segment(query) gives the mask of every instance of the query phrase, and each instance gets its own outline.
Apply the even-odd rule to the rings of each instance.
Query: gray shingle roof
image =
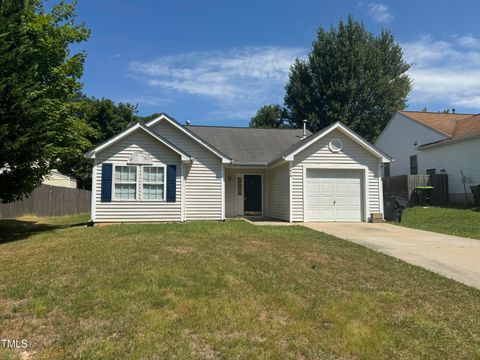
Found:
[[[300,141],[303,134],[303,129],[269,129],[230,127],[203,126],[187,125],[186,128],[232,159],[234,164],[241,165],[265,165],[277,159],[287,150]],[[312,134],[307,130],[307,136]]]

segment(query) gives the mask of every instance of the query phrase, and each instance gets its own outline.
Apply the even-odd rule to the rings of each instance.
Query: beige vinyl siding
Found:
[[[226,217],[233,217],[237,216],[237,175],[241,174],[256,175],[262,175],[262,189],[263,201],[262,205],[263,215],[267,216],[268,212],[268,208],[267,177],[267,170],[263,169],[249,168],[225,168],[225,199],[226,207],[225,211]]]
[[[77,188],[77,182],[75,179],[71,178],[68,176],[52,171],[50,174],[45,176],[42,182],[42,184],[69,188]]]
[[[181,221],[181,163],[179,155],[140,129],[130,135],[100,152],[96,154],[96,163],[95,222],[162,221]],[[101,189],[102,163],[111,163],[114,165],[126,165],[131,154],[137,151],[141,151],[150,155],[153,161],[153,166],[158,165],[177,165],[176,180],[176,202],[172,202],[144,200],[127,201],[123,200],[114,200],[113,197],[111,202],[101,202]]]
[[[275,218],[286,220],[289,220],[290,205],[289,192],[289,169],[290,163],[286,163],[286,164],[268,169],[268,210],[269,208],[268,216]]]
[[[338,130],[334,130],[323,138],[319,140],[295,156],[292,166],[292,221],[304,221],[303,179],[304,167],[314,166],[344,164],[342,165],[363,166],[368,167],[368,193],[367,216],[373,212],[384,212],[380,205],[381,199],[379,182],[381,181],[379,174],[379,159]],[[342,151],[338,153],[334,153],[329,150],[328,145],[332,138],[339,138],[343,143]]]
[[[185,164],[185,210],[186,220],[217,220],[222,219],[222,214],[221,210],[222,202],[222,193],[221,176],[222,160],[216,155],[176,128],[165,120],[162,120],[150,128],[191,156],[193,159],[192,163]]]

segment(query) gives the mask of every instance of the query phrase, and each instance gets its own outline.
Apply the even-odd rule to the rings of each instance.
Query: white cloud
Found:
[[[392,13],[391,13],[386,5],[381,3],[369,3],[368,6],[368,10],[369,14],[373,21],[380,23],[388,23],[392,21],[393,21],[394,17]]]
[[[474,49],[480,49],[480,39],[474,37],[470,35],[465,35],[467,36],[456,36],[460,45],[467,48]]]
[[[453,37],[449,41],[443,40],[435,40],[430,37],[426,36],[416,41],[401,44],[403,49],[406,60],[413,64],[408,74],[413,78],[414,89],[410,97],[410,102],[421,104],[432,102],[442,103],[446,106],[461,106],[473,108],[480,108],[480,53],[472,48],[473,44],[477,44],[480,40],[471,36],[465,37]]]
[[[193,52],[170,56],[162,56],[150,61],[132,61],[129,65],[130,72],[150,86],[161,90],[206,97],[215,101],[220,113],[229,114],[244,114],[248,108],[250,116],[260,106],[266,103],[281,101],[290,68],[296,57],[306,56],[306,50],[298,48],[272,47],[247,47],[232,49],[225,51]]]

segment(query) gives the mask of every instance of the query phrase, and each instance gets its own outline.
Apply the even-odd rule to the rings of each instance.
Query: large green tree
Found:
[[[41,183],[43,176],[47,174],[61,162],[78,156],[91,146],[88,140],[90,129],[86,123],[78,117],[81,102],[71,100],[77,96],[81,89],[80,78],[83,72],[85,53],[79,52],[72,55],[70,51],[70,44],[84,42],[89,36],[89,30],[82,24],[75,24],[75,4],[68,4],[61,2],[47,11],[40,0],[0,0],[0,198],[3,203],[19,199],[28,194]]]
[[[291,127],[302,127],[302,120],[307,119],[309,129],[315,132],[337,121],[341,121],[367,139],[373,142],[395,112],[405,108],[407,97],[411,89],[411,81],[406,73],[410,66],[404,59],[401,48],[389,31],[384,30],[377,36],[367,31],[362,23],[358,23],[350,16],[346,22],[340,21],[337,29],[333,27],[328,31],[320,28],[312,49],[306,60],[297,59],[291,68],[284,101],[288,110]]]
[[[262,106],[251,119],[248,127],[263,128],[282,128],[286,127],[289,123],[286,117],[286,111],[280,105],[276,104]]]
[[[136,114],[136,107],[128,103],[119,102],[118,105],[112,100],[105,98],[100,99],[92,98],[83,98],[83,110],[81,116],[94,131],[91,141],[95,144],[98,144],[116,135],[132,124],[138,121]]]
[[[82,96],[78,99],[79,105],[78,117],[91,127],[92,131],[88,136],[88,140],[93,144],[92,147],[101,143],[116,135],[132,124],[139,120],[136,114],[136,107],[130,104],[121,102],[116,104],[112,100],[105,98],[99,99]],[[77,180],[77,184],[80,188],[87,189],[91,189],[91,180],[92,164],[90,160],[86,159],[82,153],[76,156],[66,159],[58,165],[58,170],[65,174],[75,177]]]

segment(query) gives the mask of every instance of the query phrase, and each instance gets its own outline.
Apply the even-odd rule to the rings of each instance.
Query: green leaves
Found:
[[[308,59],[304,61],[298,60],[293,64],[286,89],[285,102],[291,127],[301,127],[303,119],[307,119],[309,129],[315,132],[337,121],[341,121],[368,140],[374,141],[394,113],[405,108],[407,96],[411,89],[411,83],[406,73],[410,66],[404,61],[401,49],[390,32],[384,29],[378,37],[366,30],[363,24],[355,22],[351,16],[346,22],[340,21],[337,29],[333,27],[328,32],[320,28]]]
[[[41,183],[43,176],[49,173],[60,162],[75,158],[92,146],[87,136],[91,130],[86,122],[78,117],[77,104],[73,101],[82,87],[79,79],[83,73],[85,53],[70,54],[69,46],[73,43],[77,43],[87,40],[90,31],[82,24],[75,25],[75,3],[67,4],[62,2],[53,6],[51,12],[46,12],[40,0],[2,0],[0,4],[0,170],[0,198],[3,203],[19,199],[28,194]]]
[[[248,127],[263,128],[283,128],[287,126],[288,122],[286,118],[286,114],[284,109],[280,105],[276,104],[272,105],[265,105],[257,111],[256,116],[252,117]]]

